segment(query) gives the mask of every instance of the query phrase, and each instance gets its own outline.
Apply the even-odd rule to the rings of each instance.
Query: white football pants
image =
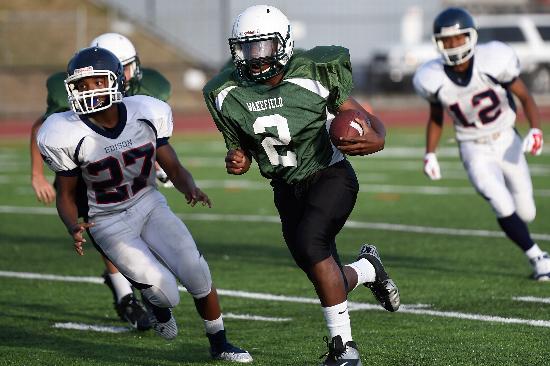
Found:
[[[124,276],[134,281],[151,287],[143,292],[150,302],[160,307],[173,307],[179,303],[179,292],[174,274],[194,298],[202,298],[210,293],[212,283],[209,268],[204,258],[198,250],[190,232],[184,224],[168,207],[165,197],[155,189],[145,194],[130,208],[122,212],[94,217],[95,226],[89,228],[93,238],[107,256]]]
[[[532,222],[536,215],[536,210],[531,179],[527,163],[522,150],[522,140],[512,127],[501,132],[497,137],[493,136],[480,140],[461,142],[459,146],[461,158],[470,180],[475,189],[485,198],[489,201],[498,218],[507,217],[516,212],[521,219],[526,222]]]

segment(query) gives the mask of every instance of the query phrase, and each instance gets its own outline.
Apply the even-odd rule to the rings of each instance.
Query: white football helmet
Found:
[[[454,66],[465,62],[471,58],[474,54],[474,50],[478,37],[475,24],[471,15],[465,9],[454,7],[450,7],[442,12],[435,18],[433,26],[433,40],[446,65]],[[442,38],[459,35],[466,35],[465,43],[460,46],[452,48],[445,48]]]
[[[90,44],[90,47],[100,47],[108,50],[115,54],[125,68],[128,64],[131,69],[130,74],[131,75],[130,80],[127,80],[126,87],[129,88],[132,81],[138,81],[142,78],[142,74],[140,65],[140,61],[135,48],[131,41],[123,35],[116,33],[105,33],[95,38]]]
[[[248,80],[257,81],[264,81],[282,72],[293,53],[294,42],[289,20],[282,12],[273,6],[263,5],[256,5],[248,8],[237,17],[233,25],[231,38],[228,38],[233,61],[241,77]]]

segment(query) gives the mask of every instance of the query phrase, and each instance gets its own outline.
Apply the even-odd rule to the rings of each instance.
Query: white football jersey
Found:
[[[519,76],[520,68],[519,61],[513,50],[508,46],[498,41],[494,41],[489,43],[476,46],[471,73],[471,77],[461,81],[445,66],[440,58],[429,61],[419,67],[414,76],[413,81],[416,92],[431,103],[440,103],[451,117],[454,123],[457,141],[463,141],[474,140],[501,131],[514,125],[516,116],[515,107],[511,93],[506,88],[507,84],[511,83]]]
[[[145,193],[156,188],[155,173],[156,148],[165,144],[172,133],[173,125],[171,108],[166,103],[151,97],[139,95],[125,98],[119,105],[119,123],[114,129],[104,130],[84,116],[80,117],[71,111],[54,114],[48,117],[38,132],[37,139],[38,145],[45,162],[58,175],[77,175],[81,172],[86,184],[90,217],[124,210],[130,207]]]

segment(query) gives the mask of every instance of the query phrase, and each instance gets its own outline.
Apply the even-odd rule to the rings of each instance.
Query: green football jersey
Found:
[[[164,76],[154,69],[142,68],[142,76],[141,80],[131,83],[126,96],[141,95],[151,96],[166,102],[169,98],[171,93],[171,87],[169,82]],[[43,117],[45,119],[52,114],[69,110],[68,98],[64,83],[67,74],[64,72],[57,72],[49,77],[46,83],[47,89],[47,110]]]
[[[347,49],[335,46],[323,46],[293,55],[285,69],[282,81],[276,86],[247,82],[240,79],[233,68],[225,68],[203,88],[203,92],[207,106],[218,128],[223,135],[228,149],[242,148],[255,159],[263,176],[270,179],[281,179],[289,183],[295,183],[320,170],[344,158],[340,151],[332,145],[328,132],[328,123],[340,106],[350,95],[353,87],[350,57]]]

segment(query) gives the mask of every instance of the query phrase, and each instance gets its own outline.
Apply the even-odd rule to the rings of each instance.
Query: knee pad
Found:
[[[317,263],[318,263],[331,256],[329,248],[324,248],[310,244],[307,244],[300,247],[291,249],[291,253],[297,265],[303,270],[307,272],[308,269]]]
[[[212,285],[212,279],[208,264],[202,254],[197,255],[199,256],[192,256],[190,255],[186,257],[185,263],[182,263],[178,271],[178,277],[182,284],[193,297],[197,299],[203,298],[210,293]]]
[[[140,291],[153,305],[164,308],[172,308],[178,305],[180,299],[179,295],[179,291],[177,286],[168,286],[163,289],[163,288],[153,285]]]
[[[529,222],[535,221],[534,220],[536,216],[536,210],[535,206],[527,207],[523,205],[518,205],[517,209],[517,213],[520,218],[526,223],[531,223]]]

